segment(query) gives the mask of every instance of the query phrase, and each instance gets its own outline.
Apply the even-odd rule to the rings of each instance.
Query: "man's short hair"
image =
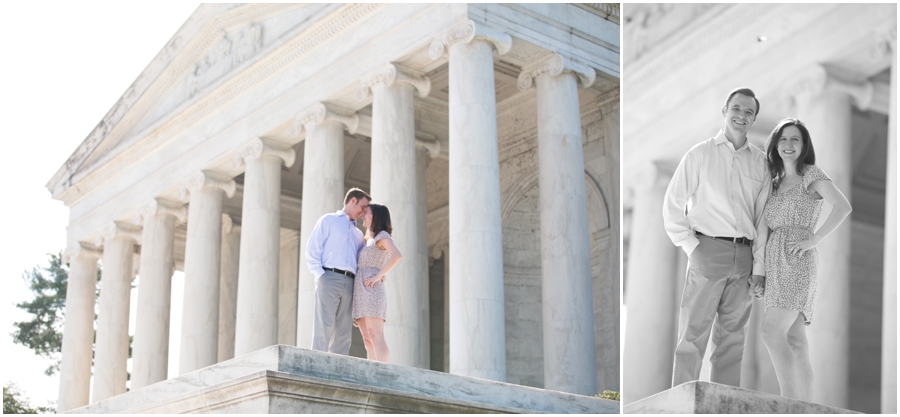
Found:
[[[760,105],[759,101],[756,97],[754,92],[750,88],[737,88],[731,91],[727,97],[725,103],[724,107],[727,108],[730,101],[733,96],[737,94],[741,94],[753,98],[756,104],[756,110],[755,114],[758,116],[760,109]]]
[[[358,202],[361,198],[365,198],[370,201],[372,200],[371,196],[361,189],[356,187],[349,190],[346,194],[344,200],[344,204],[348,204],[351,199],[356,198]]]

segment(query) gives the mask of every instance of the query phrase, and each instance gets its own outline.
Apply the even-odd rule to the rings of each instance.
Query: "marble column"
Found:
[[[412,262],[418,262],[422,274],[420,278],[423,284],[419,286],[418,304],[418,313],[420,334],[419,343],[419,360],[424,363],[426,368],[429,367],[431,355],[431,341],[430,337],[431,331],[429,285],[429,258],[427,248],[427,226],[426,181],[425,173],[430,161],[438,156],[440,151],[440,143],[436,140],[427,142],[417,139],[416,160],[416,194],[417,200],[415,204],[416,210],[416,224],[422,226],[417,228],[418,238],[422,245],[417,254],[409,253],[418,257],[408,259]]]
[[[819,272],[818,301],[814,325],[808,328],[811,364],[815,372],[813,387],[813,401],[837,407],[846,408],[848,404],[849,360],[850,274],[851,216],[818,246]],[[816,65],[803,72],[796,81],[790,83],[796,102],[796,113],[808,128],[816,150],[816,164],[828,174],[838,189],[851,201],[853,171],[852,164],[853,147],[852,118],[853,105],[865,110],[872,101],[872,85],[846,82],[828,73],[823,66]],[[824,204],[820,224],[831,211],[831,207]]]
[[[679,312],[678,295],[682,289],[677,286],[677,276],[686,272],[676,267],[679,247],[673,245],[664,229],[662,213],[665,192],[674,170],[660,163],[650,163],[635,170],[633,207],[628,259],[627,280],[625,284],[625,304],[627,311],[623,352],[624,356],[622,397],[624,405],[671,388]]]
[[[544,358],[544,388],[584,395],[597,395],[590,248],[580,108],[578,94],[578,83],[585,89],[593,84],[596,74],[592,68],[571,61],[558,54],[551,54],[523,67],[518,80],[519,90],[526,90],[536,84],[537,94],[538,154],[539,164],[542,288],[542,311]]]
[[[68,282],[61,354],[60,381],[57,405],[57,412],[60,413],[89,404],[89,395],[94,333],[94,314],[97,268],[97,262],[101,255],[99,250],[88,244],[77,242],[67,249],[65,262],[69,264]]]
[[[357,98],[362,99],[372,92],[372,131],[370,193],[376,201],[390,209],[393,228],[392,237],[405,258],[394,267],[385,283],[387,297],[390,302],[384,327],[385,338],[391,351],[391,362],[399,365],[428,368],[428,361],[421,353],[423,337],[428,337],[420,316],[421,289],[427,288],[427,265],[422,265],[420,261],[428,243],[421,238],[420,231],[427,227],[417,212],[418,196],[414,101],[414,92],[423,97],[429,93],[431,84],[429,79],[419,72],[394,64],[388,64],[365,76]]]
[[[131,283],[134,276],[133,266],[134,246],[139,242],[141,233],[140,228],[126,223],[116,221],[106,227],[96,241],[97,246],[103,246],[101,285],[96,340],[95,363],[92,402],[95,403],[126,392],[127,364],[129,345],[129,336],[128,332]]]
[[[450,268],[450,326],[451,342],[450,373],[505,382],[506,376],[504,305],[497,120],[493,60],[493,49],[501,55],[509,51],[512,45],[512,37],[467,19],[434,38],[429,51],[431,59],[438,59],[447,51],[449,56],[449,238],[452,264]]]
[[[897,110],[897,78],[896,25],[884,34],[891,52],[891,69],[888,132],[888,141],[886,187],[884,265],[883,275],[884,279],[882,322],[882,337],[881,414],[897,414],[897,213]]]
[[[189,193],[188,217],[184,269],[184,291],[179,374],[184,374],[216,363],[218,358],[219,292],[221,258],[222,214],[222,204],[225,196],[231,197],[235,191],[236,185],[233,179],[224,174],[208,171],[201,171],[186,180],[181,189],[182,198]]]
[[[293,165],[296,153],[289,145],[255,137],[234,156],[234,167],[245,166],[239,272],[237,313],[235,335],[235,355],[239,356],[277,343],[280,238],[281,167],[283,162],[288,168]]]
[[[219,362],[234,358],[235,327],[237,306],[238,279],[240,246],[240,225],[234,223],[230,215],[222,214],[222,236],[220,280],[219,305],[218,348],[217,355]]]
[[[299,231],[288,229],[280,229],[280,236],[278,311],[278,330],[277,343],[285,345],[295,345],[297,338],[297,317],[299,258]]]
[[[359,116],[320,102],[298,114],[295,120],[294,131],[297,136],[301,129],[306,129],[304,144],[304,153],[300,249],[297,312],[297,347],[311,348],[314,319],[315,295],[315,277],[309,270],[306,264],[305,255],[309,237],[318,219],[325,214],[335,212],[343,208],[343,198],[346,190],[344,180],[344,128],[354,135],[359,124]]]
[[[172,276],[174,272],[174,236],[176,221],[185,222],[186,212],[183,204],[156,197],[138,214],[137,223],[143,219],[142,243],[139,274],[137,314],[133,341],[131,389],[136,389],[167,379]]]

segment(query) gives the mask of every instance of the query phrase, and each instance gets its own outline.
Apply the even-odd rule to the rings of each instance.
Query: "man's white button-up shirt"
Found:
[[[358,253],[365,245],[363,234],[356,226],[356,222],[350,220],[349,216],[341,210],[322,216],[317,222],[310,236],[306,251],[306,262],[309,270],[317,279],[324,274],[324,267],[334,268],[354,273],[357,273],[357,265]]]

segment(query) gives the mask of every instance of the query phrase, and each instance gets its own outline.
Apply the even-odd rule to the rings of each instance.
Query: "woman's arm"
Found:
[[[383,282],[385,279],[385,274],[398,264],[402,257],[401,253],[394,243],[392,239],[380,239],[375,243],[380,249],[387,250],[391,255],[388,261],[383,268],[379,271],[377,275],[371,278],[364,280],[364,285],[372,287],[379,281]]]
[[[793,242],[788,245],[789,249],[792,253],[802,255],[808,250],[818,245],[826,237],[836,230],[851,212],[852,208],[848,200],[834,184],[831,180],[815,180],[809,187],[810,191],[815,191],[819,195],[829,204],[833,206],[833,209],[820,229],[810,239],[798,242]]]

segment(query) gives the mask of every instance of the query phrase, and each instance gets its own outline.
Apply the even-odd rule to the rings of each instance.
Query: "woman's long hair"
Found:
[[[778,153],[778,142],[784,129],[789,126],[796,126],[801,133],[803,145],[802,151],[797,160],[796,169],[798,175],[802,175],[807,165],[815,165],[815,152],[811,138],[807,128],[803,122],[796,118],[786,118],[779,122],[768,137],[766,148],[766,152],[767,168],[770,174],[772,182],[772,193],[775,194],[785,176],[785,167],[782,159]]]
[[[372,212],[372,223],[367,231],[368,237],[372,238],[378,235],[382,231],[386,231],[390,236],[392,232],[391,218],[389,210],[386,206],[375,203],[370,203],[368,207]]]

